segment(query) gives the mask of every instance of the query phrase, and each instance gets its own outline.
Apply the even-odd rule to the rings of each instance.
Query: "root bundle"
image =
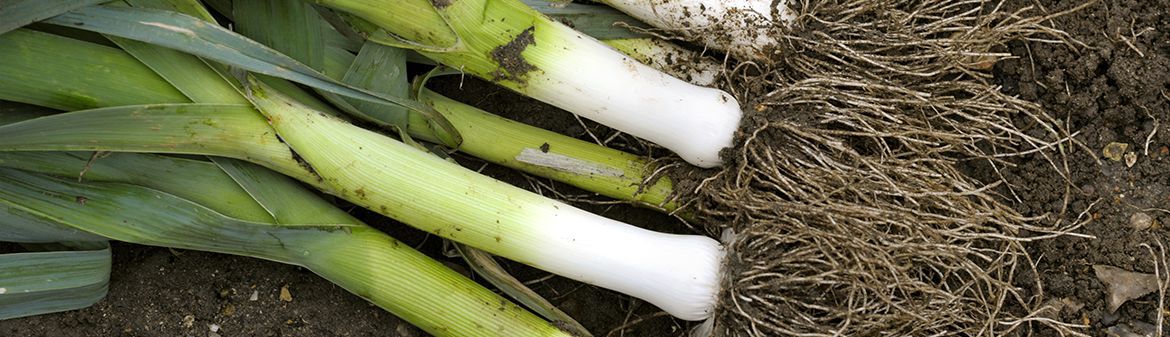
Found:
[[[1010,205],[1012,186],[997,171],[1025,157],[1052,162],[1057,175],[1061,145],[1073,138],[1037,105],[1004,94],[991,81],[988,69],[1007,55],[995,51],[1008,41],[1040,37],[1061,40],[1062,32],[1044,25],[1047,18],[1003,10],[1001,4],[959,0],[910,1],[805,1],[794,6],[801,13],[791,26],[775,32],[787,46],[784,55],[767,64],[751,62],[732,64],[723,83],[749,109],[735,147],[723,153],[728,164],[719,172],[691,182],[690,208],[715,232],[733,230],[721,311],[716,317],[715,333],[722,336],[831,335],[946,335],[997,336],[1042,326],[1069,332],[1072,326],[1043,317],[1043,291],[1022,277],[1035,277],[1023,242],[1070,232],[1072,225],[1043,225],[1042,217],[1019,214]]]

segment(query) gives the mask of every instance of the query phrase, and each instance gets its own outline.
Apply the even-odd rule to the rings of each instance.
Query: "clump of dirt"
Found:
[[[535,43],[535,40],[533,35],[535,27],[529,27],[523,31],[507,43],[493,49],[490,53],[491,58],[496,61],[499,67],[493,74],[496,81],[512,81],[523,85],[526,81],[528,72],[529,73],[538,69],[528,61],[522,54],[527,47]]]

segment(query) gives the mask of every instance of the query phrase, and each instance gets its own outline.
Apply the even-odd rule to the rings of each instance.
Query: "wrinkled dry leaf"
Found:
[[[1094,265],[1093,268],[1098,279],[1107,286],[1109,291],[1108,306],[1110,312],[1114,312],[1123,304],[1127,301],[1141,297],[1158,289],[1158,280],[1156,276],[1152,274],[1140,273],[1128,271],[1115,267],[1104,265]]]

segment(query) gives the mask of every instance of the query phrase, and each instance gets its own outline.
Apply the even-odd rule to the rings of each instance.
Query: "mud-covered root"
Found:
[[[751,227],[737,245],[733,259],[735,266],[725,285],[725,301],[716,322],[719,336],[856,335],[924,336],[948,332],[976,335],[982,329],[989,336],[999,328],[995,319],[998,301],[1010,301],[1019,295],[1003,280],[984,274],[982,266],[975,266],[959,245],[944,245],[927,240],[913,240],[914,229],[905,229],[909,233],[883,233],[874,226],[869,230],[856,230],[861,224],[847,225],[838,222],[855,222],[848,219],[834,219],[830,216],[805,223],[792,218],[783,224],[770,223]],[[1011,265],[1018,256],[993,254],[987,258],[1004,258],[1003,265]],[[836,227],[824,226],[837,221]]]
[[[1004,0],[795,0],[791,7],[797,13],[796,18],[789,26],[776,28],[771,32],[783,43],[771,63],[787,68],[794,74],[816,74],[846,71],[858,73],[868,78],[884,80],[891,83],[907,80],[937,79],[950,74],[963,74],[986,78],[979,71],[991,68],[998,60],[1013,56],[997,49],[1008,41],[1037,36],[1052,40],[1062,40],[1068,35],[1047,25],[1050,18],[1065,13],[1039,13],[1030,7],[1012,11],[1005,10]]]
[[[690,211],[715,234],[728,229],[738,234],[730,245],[726,277],[715,319],[715,336],[854,335],[942,335],[997,336],[1045,327],[1076,335],[1072,325],[1046,318],[1043,293],[1026,250],[1023,242],[1069,233],[1077,224],[1047,224],[1040,215],[1021,215],[1010,206],[1014,185],[998,172],[1023,157],[1051,162],[1055,175],[1074,138],[1037,105],[1002,93],[986,71],[1005,55],[995,51],[1008,41],[1039,37],[1060,40],[1064,33],[1045,26],[1048,13],[1006,12],[1000,3],[971,0],[801,1],[792,7],[799,13],[792,26],[774,31],[784,44],[781,57],[765,62],[746,62],[733,65],[722,83],[747,108],[734,148],[724,150],[725,166],[717,173],[689,183],[677,179],[690,194]]]
[[[962,0],[870,1],[801,1],[795,25],[777,32],[786,45],[785,55],[769,63],[742,63],[732,68],[725,84],[748,109],[735,146],[724,153],[726,165],[719,172],[691,185],[691,209],[702,222],[715,225],[711,232],[731,229],[739,234],[730,247],[727,274],[715,323],[715,336],[846,335],[947,335],[996,336],[1043,327],[1076,334],[1071,325],[1043,317],[1043,289],[1020,285],[1039,284],[1023,242],[1068,233],[1075,225],[1045,225],[1041,218],[1022,215],[1009,206],[1013,184],[998,171],[1024,155],[1053,163],[1053,175],[1072,136],[1036,105],[1005,94],[990,82],[986,69],[1005,56],[994,52],[1004,42],[1038,36],[1061,38],[1062,32],[1043,26],[1044,17],[1005,12],[995,3]]]
[[[851,335],[938,335],[1000,336],[1017,329],[1028,329],[1043,325],[1063,331],[1069,326],[1036,316],[1044,295],[1037,289],[1023,289],[1014,284],[1016,275],[1024,275],[1031,261],[1022,245],[1023,240],[1062,233],[1070,229],[1032,226],[1035,219],[1024,217],[1001,203],[986,188],[955,168],[954,162],[935,156],[908,153],[885,156],[859,153],[849,147],[866,143],[841,137],[833,130],[810,128],[805,124],[758,118],[735,157],[737,163],[701,186],[703,204],[696,205],[704,218],[719,219],[737,234],[729,246],[728,264],[715,325],[715,336]]]
[[[996,171],[1027,152],[1059,157],[1055,145],[1068,140],[1067,135],[1034,105],[1003,94],[982,82],[961,79],[894,86],[871,82],[854,74],[837,73],[772,84],[773,91],[758,95],[735,148],[727,151],[729,165],[694,189],[698,194],[693,209],[706,222],[736,231],[716,326],[719,336],[768,336],[797,334],[850,335],[882,334],[899,335],[958,334],[976,336],[999,336],[1014,330],[1045,326],[1064,331],[1070,326],[1037,316],[1044,298],[1040,288],[1018,288],[1016,275],[1033,275],[1023,241],[1069,232],[1070,227],[1042,226],[1040,219],[1019,214],[1007,205],[1011,181],[1004,181]],[[780,74],[758,77],[757,81],[785,80]]]

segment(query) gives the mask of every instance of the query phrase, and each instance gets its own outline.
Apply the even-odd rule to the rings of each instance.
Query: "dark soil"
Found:
[[[1067,300],[1061,315],[1066,320],[1090,325],[1089,335],[1104,335],[1108,327],[1137,322],[1154,323],[1158,322],[1158,296],[1156,292],[1122,305],[1115,315],[1106,308],[1107,288],[1095,277],[1092,265],[1106,265],[1143,273],[1155,273],[1155,263],[1166,261],[1161,245],[1167,244],[1166,224],[1170,224],[1170,105],[1170,2],[1144,0],[1106,0],[1054,22],[1083,45],[1016,43],[1009,46],[1011,53],[1020,57],[997,65],[997,77],[1005,91],[1042,104],[1052,114],[1063,121],[1092,152],[1066,147],[1070,184],[1053,172],[1048,163],[1038,157],[1021,165],[1009,179],[1023,179],[1014,189],[1021,199],[1020,207],[1025,214],[1066,213],[1063,217],[1053,216],[1054,220],[1075,221],[1078,214],[1087,210],[1088,221],[1079,232],[1095,238],[1066,237],[1031,244],[1032,258],[1037,259],[1048,297]],[[1105,157],[1102,151],[1112,142],[1127,144],[1134,165],[1129,166],[1125,158],[1116,161]],[[1070,8],[1083,1],[1042,1],[1051,13]],[[1131,224],[1142,218],[1153,218],[1153,228],[1139,230]],[[1159,271],[1164,278],[1167,270]]]
[[[410,325],[302,268],[243,257],[192,251],[175,251],[164,248],[115,243],[113,247],[115,259],[109,294],[94,306],[81,310],[0,322],[0,336],[213,336],[211,326],[217,324],[219,336],[362,336],[385,335],[388,330],[392,336],[421,336],[420,332]],[[287,286],[292,297],[291,303],[280,299],[281,288]],[[250,299],[255,291],[257,300]]]
[[[996,78],[1006,91],[1043,104],[1047,111],[1065,122],[1091,152],[1067,146],[1069,179],[1054,174],[1048,162],[1039,157],[1021,162],[1019,167],[1006,172],[1024,214],[1052,213],[1051,221],[1074,221],[1083,210],[1091,219],[1079,231],[1093,238],[1064,237],[1030,244],[1032,259],[1037,260],[1047,297],[1065,300],[1059,319],[1090,325],[1084,332],[1103,336],[1110,327],[1138,322],[1158,322],[1158,293],[1150,294],[1123,305],[1115,315],[1106,310],[1106,288],[1094,275],[1092,265],[1109,265],[1136,272],[1155,273],[1155,263],[1164,261],[1160,246],[1166,244],[1170,216],[1170,2],[1152,0],[1104,0],[1084,10],[1053,21],[1083,44],[1012,43],[1006,47],[1020,58],[996,64]],[[241,257],[116,243],[114,271],[109,296],[91,308],[0,322],[0,336],[419,336],[426,334],[301,268]],[[520,280],[538,280],[533,287],[600,337],[628,323],[632,327],[615,331],[614,336],[678,336],[685,324],[656,314],[658,310],[638,300],[556,277],[530,268],[508,264]],[[592,139],[587,129],[604,141],[612,133],[608,129],[582,125],[565,113],[472,79],[436,79],[435,89],[465,102],[506,116],[584,139]],[[677,221],[653,212],[628,206],[575,202],[579,206],[612,218],[662,230],[685,231]],[[550,193],[549,188],[568,195],[601,201],[581,191],[542,179],[533,178],[457,155],[459,161],[519,186]],[[354,210],[365,220],[461,270],[461,261],[442,257],[440,241],[360,210]],[[1101,150],[1112,142],[1125,143],[1137,159],[1132,166],[1103,157]],[[608,144],[642,154],[653,150],[623,136]],[[1083,0],[1040,1],[1051,13],[1072,7]],[[1153,218],[1153,228],[1136,230],[1130,223],[1137,213]],[[294,300],[282,301],[278,295],[286,285]],[[214,334],[209,328],[213,323],[221,328]]]

